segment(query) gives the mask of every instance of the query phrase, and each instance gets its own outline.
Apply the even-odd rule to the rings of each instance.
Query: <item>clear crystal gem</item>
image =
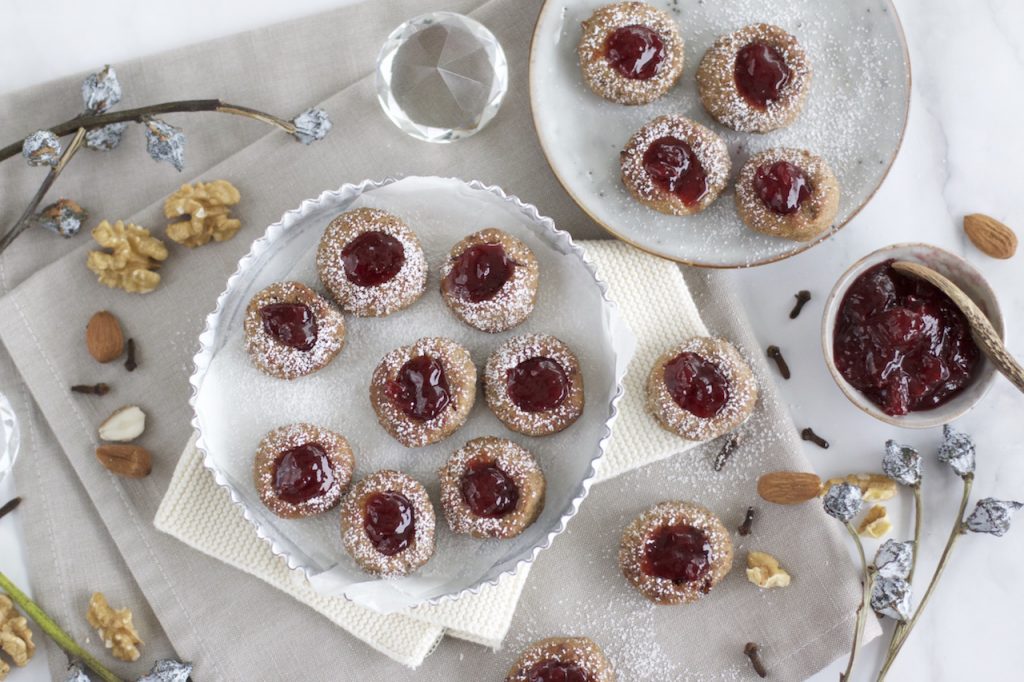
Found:
[[[411,19],[394,30],[385,43],[378,57],[376,83],[379,100],[385,112],[396,125],[411,136],[425,141],[443,143],[467,137],[482,129],[497,113],[508,87],[508,68],[504,51],[492,33],[480,23],[461,15],[448,12],[435,12]]]
[[[0,482],[4,479],[13,467],[19,449],[20,439],[17,419],[10,404],[4,395],[0,392]]]

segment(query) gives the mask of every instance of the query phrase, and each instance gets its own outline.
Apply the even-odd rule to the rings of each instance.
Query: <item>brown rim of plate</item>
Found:
[[[813,240],[799,245],[794,249],[783,254],[746,263],[720,264],[701,262],[672,256],[642,245],[626,237],[596,217],[573,192],[551,162],[551,157],[539,131],[534,93],[535,86],[534,71],[535,57],[534,49],[541,18],[554,0],[544,0],[535,22],[530,44],[528,87],[532,121],[537,139],[550,169],[573,202],[595,223],[615,238],[649,254],[685,265],[711,269],[735,269],[755,267],[781,261],[802,253],[837,233],[857,216],[871,201],[884,183],[902,147],[908,125],[912,84],[912,68],[906,35],[899,15],[892,0],[881,0],[887,11],[894,18],[906,68],[906,95],[904,103],[904,118],[895,149],[889,159],[878,183],[863,201],[840,223],[831,227]]]

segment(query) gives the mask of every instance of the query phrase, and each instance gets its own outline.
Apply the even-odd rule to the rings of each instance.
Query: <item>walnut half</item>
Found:
[[[198,182],[193,185],[185,184],[165,201],[164,208],[165,217],[178,220],[167,227],[167,236],[175,242],[191,247],[202,246],[212,241],[221,242],[231,239],[241,227],[241,221],[230,217],[230,207],[240,202],[240,192],[227,180],[217,180],[209,183]]]
[[[107,221],[103,221],[91,231],[96,242],[111,252],[91,251],[88,256],[87,267],[98,276],[99,282],[111,288],[120,288],[132,293],[148,293],[157,287],[160,281],[160,275],[153,271],[167,258],[168,252],[162,241],[150,235],[149,230],[133,224],[116,221],[113,225]]]
[[[870,508],[863,518],[858,527],[858,534],[878,539],[881,538],[890,532],[892,528],[892,524],[888,516],[886,506],[881,504],[876,504]]]
[[[0,650],[7,654],[16,666],[21,667],[27,665],[35,651],[32,634],[25,617],[21,616],[8,596],[0,594]],[[6,679],[10,667],[4,660],[0,658],[0,680]]]
[[[746,574],[749,581],[761,588],[765,589],[789,586],[792,577],[779,565],[778,559],[767,553],[756,551],[749,551],[747,558],[747,565]]]
[[[132,614],[130,608],[112,609],[102,593],[97,592],[93,594],[90,600],[87,615],[87,619],[90,625],[96,628],[106,647],[112,650],[112,655],[119,660],[128,661],[135,661],[141,656],[138,646],[143,643],[132,622]]]

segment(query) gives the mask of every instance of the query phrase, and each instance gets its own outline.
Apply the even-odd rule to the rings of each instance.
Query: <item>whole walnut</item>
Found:
[[[88,256],[87,267],[98,276],[99,282],[111,288],[120,288],[133,293],[147,293],[155,289],[160,283],[160,275],[153,271],[168,257],[168,251],[162,241],[150,235],[149,230],[133,224],[116,221],[113,225],[107,221],[103,221],[91,231],[96,242],[111,252],[91,251]]]
[[[164,208],[165,217],[182,219],[169,225],[166,232],[168,237],[178,243],[191,247],[201,246],[212,241],[221,242],[231,239],[241,227],[241,221],[230,217],[230,207],[240,202],[240,192],[227,180],[217,180],[209,183],[198,182],[193,185],[185,184],[165,201]]]

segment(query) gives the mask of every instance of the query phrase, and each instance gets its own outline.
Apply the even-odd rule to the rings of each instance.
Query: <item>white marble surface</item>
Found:
[[[891,437],[920,447],[929,459],[926,474],[926,525],[920,574],[929,575],[949,529],[959,496],[958,479],[933,461],[939,431],[905,432],[872,420],[849,404],[825,371],[819,341],[820,311],[834,280],[854,260],[880,246],[901,241],[929,241],[963,255],[981,269],[999,295],[1007,325],[1011,350],[1024,357],[1024,253],[1009,261],[995,261],[979,253],[965,239],[959,226],[964,212],[987,212],[1024,232],[1024,204],[1019,200],[1020,165],[1024,152],[1020,113],[1024,108],[1024,35],[1024,3],[1012,0],[896,0],[909,40],[915,80],[910,120],[902,152],[874,201],[841,233],[808,253],[778,264],[736,274],[760,341],[783,347],[793,369],[793,380],[781,384],[798,426],[811,425],[834,444],[827,452],[807,444],[809,458],[822,476],[877,469],[883,441]],[[124,0],[5,0],[0,10],[0,93],[93,67],[314,12],[341,4],[338,0],[244,1],[179,0],[173,5],[175,17],[203,16],[203,22],[166,21],[155,16],[155,5]],[[1016,527],[1007,537],[969,536],[960,543],[940,589],[889,679],[940,682],[1019,679],[1020,609],[1024,599],[1024,527]],[[979,408],[957,424],[975,435],[980,454],[975,497],[1024,498],[1024,398],[1001,378]],[[24,583],[23,538],[19,538],[15,517],[0,521],[0,569]],[[787,319],[793,292],[807,287],[815,296],[798,320]],[[857,679],[866,679],[882,655],[878,641],[864,649]],[[41,682],[49,677],[40,655],[31,667],[12,676],[15,682]],[[910,505],[892,504],[897,536],[909,534]],[[91,23],[103,8],[112,28],[100,39],[80,28]],[[813,678],[817,682],[834,680],[843,667],[839,662]],[[15,488],[10,480],[0,483],[0,499],[7,499]],[[46,41],[26,28],[46,23]]]

